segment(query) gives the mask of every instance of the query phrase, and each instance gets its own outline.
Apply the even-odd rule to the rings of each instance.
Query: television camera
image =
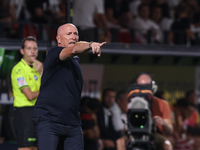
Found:
[[[130,141],[127,146],[126,145],[127,150],[154,150],[155,148],[154,143],[153,145],[154,133],[154,127],[152,115],[152,110],[153,94],[152,85],[148,84],[138,85],[140,84],[133,83],[129,88],[128,92],[129,92],[128,96],[129,100],[127,116],[127,122],[128,128],[127,135],[130,140]]]

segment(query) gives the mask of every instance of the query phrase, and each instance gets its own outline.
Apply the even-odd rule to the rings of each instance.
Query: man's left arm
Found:
[[[163,112],[162,117],[160,116],[156,116],[152,117],[154,118],[154,121],[155,125],[162,126],[163,130],[163,132],[167,135],[171,134],[173,131],[173,127],[171,119],[171,111],[169,105],[166,101],[163,100],[163,105],[162,109],[163,107],[162,112]]]
[[[171,119],[163,119],[163,129],[164,133],[168,135],[171,134],[172,134],[173,130],[173,126],[172,125]]]
[[[163,125],[163,129],[164,133],[168,135],[171,134],[172,134],[173,130],[173,127],[171,117],[171,110],[169,105],[167,101],[164,101],[164,104],[167,105],[162,108],[166,108],[164,110],[163,118],[164,122]]]

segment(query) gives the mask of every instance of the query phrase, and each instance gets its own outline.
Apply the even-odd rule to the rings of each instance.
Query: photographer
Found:
[[[171,116],[169,104],[164,100],[158,98],[154,96],[153,97],[152,112],[152,116],[154,120],[154,123],[157,128],[155,136],[155,144],[157,149],[162,150],[160,149],[167,150],[172,150],[172,146],[170,142],[165,136],[165,135],[169,135],[173,132],[173,128],[171,120]],[[152,84],[152,79],[151,74],[145,73],[140,73],[137,79],[137,84]]]
[[[151,112],[155,127],[156,127],[156,130],[154,132],[154,138],[153,142],[157,150],[171,150],[173,149],[171,144],[169,140],[165,137],[173,132],[173,127],[171,121],[171,116],[170,109],[168,103],[164,100],[158,98],[154,96],[153,97],[153,93],[152,93],[152,97]],[[152,80],[152,75],[148,73],[140,73],[135,79],[134,83],[138,85],[151,85],[152,90],[155,94],[155,90],[154,87],[155,81]],[[127,144],[124,144],[131,140],[130,138],[125,136],[125,137],[117,141],[117,144],[118,150],[122,150],[126,149]],[[129,94],[129,99],[131,96],[129,92]]]

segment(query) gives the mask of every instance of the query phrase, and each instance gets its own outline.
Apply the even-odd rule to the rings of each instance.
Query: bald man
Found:
[[[171,116],[169,104],[164,100],[160,99],[159,98],[154,96],[153,98],[152,111],[153,111],[152,114],[154,121],[154,123],[157,128],[155,138],[155,144],[158,150],[171,150],[173,149],[172,146],[170,142],[164,135],[169,135],[173,132],[173,128],[171,120]],[[152,79],[149,74],[143,73],[142,74],[138,76],[137,81],[138,84],[151,84],[152,80]]]
[[[83,84],[83,79],[78,59],[78,55],[82,53],[87,52],[92,49],[93,54],[101,55],[101,47],[107,42],[100,43],[96,42],[92,42],[78,41],[79,37],[77,28],[72,24],[68,23],[63,25],[58,28],[56,38],[59,45],[50,49],[47,53],[46,58],[44,64],[44,69],[43,76],[41,82],[40,94],[34,108],[33,119],[37,136],[37,142],[39,150],[56,150],[57,146],[61,144],[62,149],[67,150],[83,150],[83,138],[81,126],[81,122],[79,116],[79,106],[81,97],[81,93]]]

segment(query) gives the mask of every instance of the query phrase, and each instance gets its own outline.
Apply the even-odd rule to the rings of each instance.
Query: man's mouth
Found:
[[[73,45],[77,42],[73,41],[75,42],[69,42],[70,46],[72,43]]]

